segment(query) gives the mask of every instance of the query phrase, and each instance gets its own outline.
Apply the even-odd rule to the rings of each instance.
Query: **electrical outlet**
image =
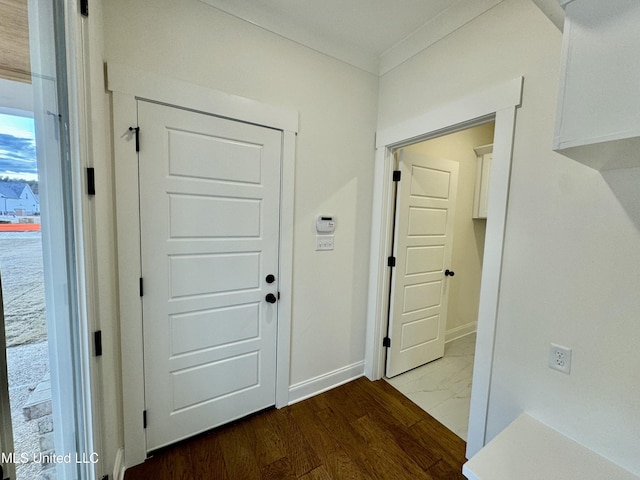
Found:
[[[571,348],[566,347],[551,343],[549,354],[549,368],[557,370],[566,374],[570,374],[571,366],[571,362],[572,352]]]

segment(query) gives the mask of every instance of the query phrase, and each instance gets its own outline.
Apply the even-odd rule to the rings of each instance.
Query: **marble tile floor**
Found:
[[[476,337],[475,333],[455,340],[446,344],[444,357],[392,378],[385,378],[385,380],[457,435],[466,441],[468,425],[472,377]]]

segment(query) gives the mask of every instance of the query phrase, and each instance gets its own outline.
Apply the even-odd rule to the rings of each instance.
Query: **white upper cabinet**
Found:
[[[474,148],[477,158],[476,177],[473,208],[472,215],[472,219],[487,219],[487,214],[489,181],[493,151],[493,144]]]
[[[640,0],[559,0],[565,11],[565,24],[563,40],[562,61],[557,113],[553,147],[558,152],[599,170],[634,167],[640,167]]]

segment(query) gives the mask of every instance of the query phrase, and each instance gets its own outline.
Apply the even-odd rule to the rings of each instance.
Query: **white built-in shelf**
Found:
[[[591,480],[639,480],[640,478],[556,431],[525,414],[521,414],[518,418],[486,445],[463,466],[463,474],[470,480],[566,480],[570,479]]]
[[[599,170],[634,167],[640,167],[640,63],[637,56],[640,51],[640,37],[638,30],[640,23],[640,3],[636,0],[558,0],[565,10],[565,25],[563,37],[562,62],[553,148],[562,154]]]

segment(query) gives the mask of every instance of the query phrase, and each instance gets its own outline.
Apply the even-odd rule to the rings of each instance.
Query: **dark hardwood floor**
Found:
[[[126,471],[125,480],[193,480],[205,479],[228,480],[277,479],[329,480],[387,479],[395,480],[440,479],[465,479],[461,472],[464,461],[465,442],[447,429],[384,381],[371,382],[364,377],[281,410],[272,409],[222,427],[164,450],[141,464]]]

